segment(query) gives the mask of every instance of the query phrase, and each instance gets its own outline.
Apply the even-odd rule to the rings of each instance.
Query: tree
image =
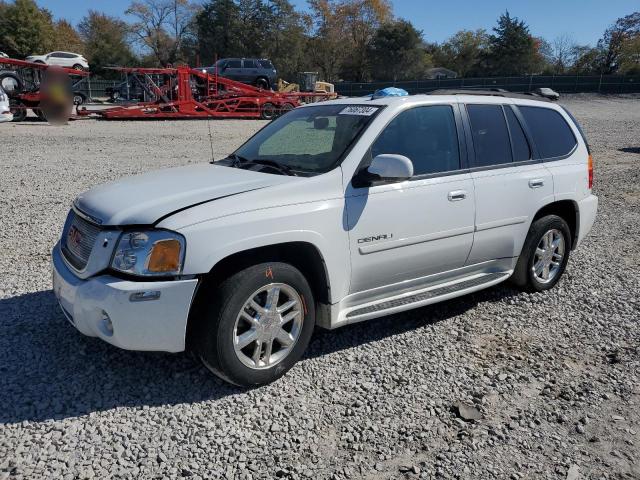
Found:
[[[78,28],[85,47],[85,53],[93,71],[97,71],[106,66],[128,66],[136,63],[136,58],[129,45],[127,37],[128,33],[128,26],[124,21],[90,9],[86,16],[80,22]]]
[[[640,36],[640,10],[619,19],[605,31],[603,38],[598,41],[598,48],[602,51],[601,72],[605,74],[615,73],[619,67],[619,61],[625,42],[631,40]]]
[[[562,34],[554,39],[549,46],[551,50],[545,54],[551,67],[552,74],[563,74],[572,67],[576,60],[574,56],[576,43],[570,35]]]
[[[577,75],[586,75],[600,73],[602,57],[602,53],[599,49],[584,45],[583,46],[577,45],[573,47],[572,56],[575,59],[572,66],[569,71],[571,73]]]
[[[84,54],[85,52],[84,44],[77,30],[66,20],[59,20],[54,26],[52,50],[61,50],[70,51],[76,53]]]
[[[499,17],[497,26],[493,29],[495,34],[490,36],[489,43],[489,50],[484,59],[486,72],[491,75],[518,75],[535,73],[536,69],[540,66],[540,55],[538,50],[539,44],[532,36],[525,22],[510,16],[508,11]]]
[[[313,22],[314,31],[309,44],[309,51],[312,56],[314,64],[318,66],[327,81],[337,81],[338,74],[349,50],[349,47],[344,36],[346,28],[344,16],[336,3],[328,0],[309,0],[309,5]]]
[[[640,74],[640,35],[635,36],[635,37],[627,39],[623,44],[621,48],[618,65],[619,65],[619,72],[625,74]]]
[[[13,57],[23,57],[34,54],[41,54],[50,51],[55,41],[55,30],[51,14],[48,10],[39,8],[34,0],[16,0],[11,4],[3,3],[0,18],[0,49]]]
[[[475,31],[462,30],[456,33],[443,44],[439,48],[439,52],[437,56],[436,66],[441,66],[452,70],[456,72],[462,77],[473,76],[479,74],[481,70],[481,60],[488,50],[489,42],[489,36],[484,29],[479,29]]]
[[[423,78],[425,70],[431,65],[431,60],[424,48],[422,38],[422,32],[418,31],[411,23],[405,20],[400,20],[383,24],[377,31],[372,40],[369,50],[369,56],[372,66],[372,77],[377,80],[399,80]]]
[[[165,66],[178,62],[183,58],[183,45],[186,38],[193,34],[194,28],[194,18],[198,11],[197,7],[188,0],[134,0],[125,13],[137,19],[131,26],[131,31],[143,48],[147,49],[153,54],[160,65]]]
[[[220,58],[242,56],[242,34],[239,23],[240,11],[239,7],[234,0],[213,0],[208,2],[197,16],[196,21],[199,53],[205,63],[213,61],[216,55]]]

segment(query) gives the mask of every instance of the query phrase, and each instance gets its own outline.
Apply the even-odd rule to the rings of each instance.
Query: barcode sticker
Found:
[[[338,114],[343,115],[349,115],[370,116],[378,110],[378,107],[359,105],[357,106],[353,105],[345,108]]]

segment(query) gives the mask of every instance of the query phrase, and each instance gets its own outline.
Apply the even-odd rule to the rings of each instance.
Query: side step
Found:
[[[442,286],[429,287],[431,288],[397,298],[378,302],[352,310],[346,314],[345,323],[351,323],[401,311],[407,310],[468,293],[499,283],[510,277],[511,272],[500,272],[484,274],[471,278]]]

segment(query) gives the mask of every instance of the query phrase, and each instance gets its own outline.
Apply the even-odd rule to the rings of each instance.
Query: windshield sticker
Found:
[[[375,113],[378,109],[378,107],[360,105],[356,106],[349,106],[342,110],[339,114],[342,115],[353,115],[366,116],[370,116]]]

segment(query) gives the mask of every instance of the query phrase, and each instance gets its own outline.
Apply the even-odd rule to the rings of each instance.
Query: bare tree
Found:
[[[181,51],[186,39],[194,33],[193,25],[195,16],[199,8],[187,0],[134,0],[125,13],[137,19],[131,27],[131,32],[141,45],[152,53],[160,65],[165,66],[180,60]]]
[[[551,45],[551,61],[554,73],[559,74],[565,73],[573,64],[575,59],[574,54],[576,43],[572,36],[566,34],[562,34],[554,39]]]

